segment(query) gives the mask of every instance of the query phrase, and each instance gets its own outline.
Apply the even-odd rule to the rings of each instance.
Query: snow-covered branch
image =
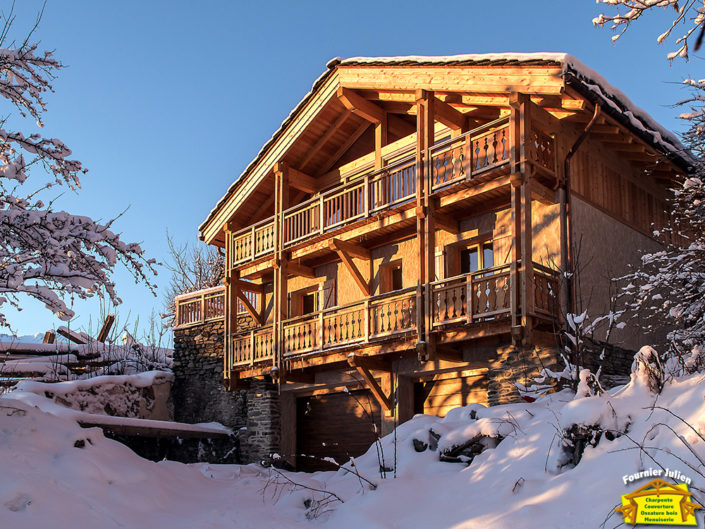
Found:
[[[608,14],[602,13],[593,19],[593,24],[602,27],[608,23],[615,34],[612,38],[613,42],[617,41],[633,23],[648,11],[657,8],[672,9],[673,13],[672,19],[664,32],[657,36],[657,42],[660,44],[670,37],[675,28],[680,24],[685,23],[687,28],[683,34],[675,40],[676,49],[667,54],[669,61],[679,57],[688,60],[690,51],[689,40],[694,33],[698,32],[696,43],[693,49],[697,52],[703,37],[703,24],[705,20],[705,2],[700,0],[596,0],[600,3],[608,5],[617,10],[616,14]]]
[[[21,309],[20,295],[27,295],[38,300],[65,321],[73,315],[63,298],[67,296],[85,298],[104,291],[115,304],[120,302],[111,274],[118,261],[126,266],[137,280],[145,283],[150,290],[155,291],[150,279],[156,273],[154,260],[147,259],[138,243],[124,243],[111,228],[113,220],[103,224],[88,217],[55,210],[52,204],[46,204],[37,198],[38,192],[56,185],[65,185],[74,190],[80,188],[79,175],[86,172],[80,161],[71,159],[72,151],[60,140],[41,136],[38,132],[26,133],[6,129],[6,120],[0,121],[0,325],[8,325],[1,307],[6,303]],[[3,20],[3,28],[0,34],[0,97],[17,109],[22,117],[31,118],[41,129],[43,112],[47,109],[43,95],[53,90],[51,82],[63,65],[49,52],[38,52],[38,46],[25,40],[21,45],[5,47],[13,17],[11,12]],[[33,167],[43,169],[44,176],[49,175],[51,181],[35,186],[33,191],[25,191]]]

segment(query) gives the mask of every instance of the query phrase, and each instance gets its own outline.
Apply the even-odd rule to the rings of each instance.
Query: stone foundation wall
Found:
[[[533,378],[538,376],[544,367],[554,370],[558,369],[558,362],[557,349],[550,347],[517,347],[509,345],[497,348],[497,354],[488,362],[488,402],[490,406],[519,402],[523,401],[514,383],[519,382],[527,386],[533,385]]]
[[[273,453],[281,453],[281,408],[279,391],[277,386],[269,381],[253,379],[247,394],[247,429],[241,437],[241,447],[243,460],[249,462],[268,461]]]
[[[246,391],[226,391],[223,385],[224,345],[224,320],[218,320],[202,324],[174,329],[174,360],[173,364],[174,380],[172,391],[175,421],[194,423],[217,421],[235,430],[247,426],[247,402]]]
[[[174,382],[172,392],[175,420],[180,422],[195,423],[217,421],[233,429],[238,435],[238,460],[243,463],[266,460],[274,453],[280,452],[281,432],[280,400],[277,386],[269,382],[253,379],[249,390],[226,391],[223,385],[224,339],[224,320],[219,320],[174,330]],[[250,317],[243,317],[238,322],[238,329],[252,324]]]

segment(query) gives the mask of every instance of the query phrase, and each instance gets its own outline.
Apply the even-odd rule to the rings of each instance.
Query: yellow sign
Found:
[[[622,514],[625,523],[630,524],[675,525],[697,525],[694,511],[703,507],[690,501],[692,493],[689,492],[686,484],[673,484],[659,479],[655,479],[630,494],[622,495],[622,506],[614,509]]]

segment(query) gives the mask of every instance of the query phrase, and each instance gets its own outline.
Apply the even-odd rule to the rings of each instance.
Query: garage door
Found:
[[[297,398],[297,446],[296,453],[314,457],[302,457],[297,454],[297,469],[306,471],[335,469],[334,465],[320,460],[324,457],[331,457],[340,463],[348,461],[350,456],[357,457],[366,452],[376,439],[381,426],[381,411],[380,406],[368,390],[360,390],[347,393],[337,393]]]
[[[470,377],[450,378],[443,380],[429,380],[416,383],[414,389],[414,412],[444,417],[450,409],[475,403],[487,404],[487,375],[479,375]]]

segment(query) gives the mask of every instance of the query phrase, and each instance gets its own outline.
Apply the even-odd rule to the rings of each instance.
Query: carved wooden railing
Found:
[[[510,265],[503,265],[438,281],[431,284],[431,303],[434,327],[448,324],[477,321],[497,317],[510,312]]]
[[[435,145],[431,149],[431,186],[434,191],[449,185],[463,181],[470,181],[487,171],[508,163],[510,156],[509,133],[509,115],[451,139],[446,140]]]
[[[528,135],[527,147],[528,147],[527,159],[532,163],[534,167],[545,172],[550,176],[555,176],[556,172],[555,164],[556,164],[555,142],[554,138],[536,127],[532,127]]]
[[[247,334],[230,335],[226,341],[226,377],[230,378],[227,374],[232,367],[244,365],[253,365],[260,362],[271,361],[273,357],[273,343],[272,326],[268,325],[259,329],[251,331]]]
[[[371,343],[416,330],[416,288],[409,288],[376,296],[345,305],[286,320],[282,324],[282,344],[284,357],[323,352],[341,347]],[[506,264],[433,282],[429,286],[433,326],[435,330],[454,324],[468,324],[500,318],[510,315],[510,265]],[[237,366],[250,365],[272,360],[274,339],[271,324],[248,333],[229,336],[226,345],[226,372]],[[555,317],[558,282],[557,272],[534,262],[534,289],[536,314]]]
[[[397,159],[380,170],[365,169],[361,174],[351,176],[347,182],[284,211],[283,234],[283,247],[288,248],[304,242],[311,237],[338,230],[347,225],[395,207],[414,198],[416,191],[416,159],[413,148],[395,154]],[[457,137],[439,143],[431,148],[431,167],[432,191],[436,191],[449,185],[463,181],[471,181],[485,172],[508,163],[510,154],[509,135],[509,117],[504,117]],[[272,217],[231,235],[230,267],[260,258],[274,251],[274,218]]]
[[[559,272],[534,262],[534,279],[533,283],[534,291],[534,309],[537,314],[553,318],[558,314],[558,297],[560,285],[559,280]]]
[[[398,334],[416,330],[415,288],[411,288],[369,298],[358,302],[317,312],[312,314],[283,321],[283,351],[285,356],[289,356],[313,352],[319,352],[348,345],[374,342]],[[227,347],[227,370],[234,366],[250,365],[272,359],[273,343],[272,326],[270,325],[246,334],[229,336]]]
[[[224,285],[181,295],[175,297],[176,323],[177,327],[201,323],[215,319],[223,318],[225,310],[225,290]]]

